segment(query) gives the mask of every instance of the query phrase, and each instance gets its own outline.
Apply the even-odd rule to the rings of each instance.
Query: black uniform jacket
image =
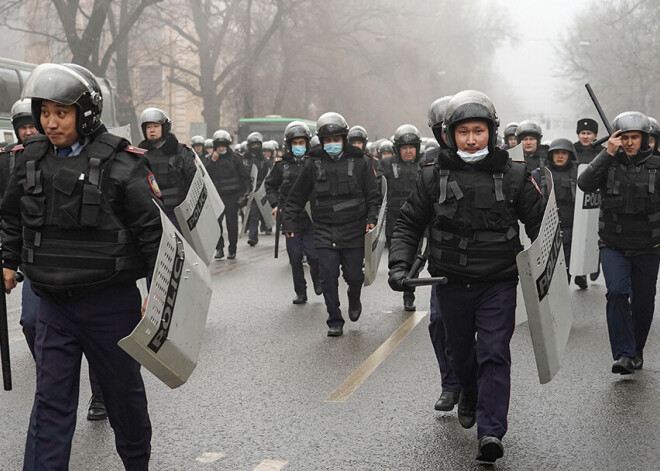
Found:
[[[363,247],[366,224],[377,222],[380,200],[376,184],[376,178],[372,161],[359,149],[350,145],[345,145],[343,154],[340,160],[336,161],[325,152],[321,145],[312,148],[309,152],[300,175],[292,187],[284,207],[283,232],[295,232],[297,228],[296,220],[309,200],[314,224],[314,244],[316,248],[334,248],[338,249]],[[353,162],[351,176],[343,170],[352,158]],[[323,167],[325,175],[319,175],[319,166]],[[357,202],[355,207],[345,206]]]
[[[240,156],[230,149],[223,155],[219,155],[217,161],[213,162],[211,153],[209,158],[204,160],[204,165],[220,196],[226,196],[234,194],[240,194],[249,192],[250,182],[250,176],[247,169],[244,165]]]
[[[278,207],[282,212],[288,196],[295,182],[302,171],[304,164],[304,157],[297,161],[291,153],[287,151],[281,159],[276,159],[272,169],[265,180],[265,188],[270,205],[274,208]],[[300,212],[295,222],[297,227],[302,228],[307,227],[312,223],[306,210]]]
[[[588,146],[583,146],[578,140],[574,145],[576,152],[576,157],[579,164],[589,164],[600,152],[604,150],[604,147],[601,145],[594,147],[590,145]]]
[[[523,222],[528,236],[533,240],[538,235],[545,207],[542,194],[524,167],[525,163],[511,161],[507,152],[498,148],[492,151],[487,158],[475,164],[467,164],[452,150],[440,150],[434,163],[424,164],[411,193],[401,210],[391,243],[389,257],[389,268],[409,271],[417,252],[420,240],[430,224],[431,234],[442,234],[442,240],[435,240],[431,235],[429,255],[429,271],[432,276],[447,276],[451,282],[487,282],[517,280],[517,269],[515,263],[515,253],[523,248],[518,243],[517,227],[502,232],[502,212],[516,227],[518,219]],[[461,181],[468,182],[477,178],[476,172],[482,173],[480,180],[490,185],[496,175],[504,181],[503,191],[505,199],[497,206],[491,187],[487,188],[487,193],[466,187],[453,218],[449,221],[441,209],[440,194],[441,170],[460,175]],[[449,248],[448,243],[455,239],[449,232],[463,239],[468,253],[467,264],[462,266],[463,244],[457,244],[456,250]],[[488,239],[499,234],[503,237],[498,237],[497,244],[508,246],[507,250],[488,251]],[[480,252],[485,255],[479,260],[471,260],[469,251],[473,243],[481,247]],[[454,195],[462,193],[452,180],[447,188]],[[508,183],[514,174],[521,176],[520,181]],[[449,264],[442,261],[446,256],[457,259]],[[499,215],[494,208],[490,214],[487,207],[499,208]],[[498,259],[499,251],[504,254]],[[516,193],[509,191],[515,187]],[[452,265],[450,271],[445,267]],[[477,195],[482,201],[477,202]]]

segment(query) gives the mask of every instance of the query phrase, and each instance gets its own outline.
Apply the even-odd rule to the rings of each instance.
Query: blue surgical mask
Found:
[[[488,155],[489,151],[488,147],[473,153],[465,152],[466,151],[457,150],[457,153],[461,159],[467,163],[472,164],[480,161],[484,159]]]
[[[226,148],[225,150],[221,151],[219,151],[220,156],[221,155],[225,155],[227,152]]]
[[[324,144],[324,150],[331,156],[336,156],[340,154],[343,146],[341,142],[337,143],[330,143]]]
[[[291,147],[293,155],[297,157],[301,157],[305,154],[307,150],[306,146],[302,145],[297,145]]]

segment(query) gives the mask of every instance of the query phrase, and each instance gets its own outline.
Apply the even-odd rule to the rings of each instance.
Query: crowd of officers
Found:
[[[578,142],[559,138],[544,146],[541,126],[532,119],[506,125],[500,141],[498,117],[493,102],[483,93],[469,89],[434,101],[428,110],[428,125],[436,139],[425,139],[413,124],[401,124],[390,139],[370,142],[364,126],[349,126],[342,115],[331,111],[318,118],[315,136],[304,122],[292,121],[285,130],[283,148],[255,132],[233,148],[231,133],[218,129],[210,139],[194,135],[189,146],[178,141],[165,111],[147,107],[139,119],[144,139],[137,147],[109,133],[100,120],[103,98],[93,73],[75,64],[42,64],[29,76],[21,99],[12,110],[12,121],[19,142],[4,149],[0,159],[0,208],[4,283],[7,293],[17,286],[16,272],[20,266],[25,275],[21,324],[37,365],[37,384],[26,444],[24,469],[67,469],[78,400],[81,355],[88,357],[92,390],[88,420],[109,419],[115,433],[116,447],[127,469],[148,469],[151,429],[139,365],[117,347],[117,341],[130,333],[141,317],[141,300],[134,281],[152,273],[162,231],[158,207],[177,225],[172,210],[184,200],[198,164],[204,165],[225,206],[219,225],[227,227],[227,259],[237,257],[238,215],[243,207],[249,246],[258,244],[260,213],[254,201],[247,207],[248,196],[263,184],[274,216],[281,223],[292,271],[296,305],[308,302],[303,260],[308,264],[315,295],[323,295],[328,313],[327,336],[342,336],[344,323],[339,292],[340,267],[347,285],[348,318],[355,323],[361,315],[365,234],[374,229],[384,196],[387,202],[385,231],[389,250],[389,286],[403,293],[403,309],[415,311],[415,295],[405,282],[425,240],[429,273],[449,281],[432,289],[429,331],[441,373],[442,393],[434,408],[449,412],[458,404],[458,420],[465,429],[477,424],[478,460],[490,464],[502,456],[510,393],[510,342],[514,328],[518,275],[515,258],[522,249],[519,221],[532,241],[539,234],[549,189],[543,168],[551,170],[568,266],[576,186],[587,192],[600,191],[602,197],[599,230],[602,266],[607,288],[606,312],[613,357],[612,373],[629,374],[643,366],[643,351],[652,320],[660,250],[659,123],[639,112],[622,113],[612,122],[615,130],[604,147],[595,145],[599,125],[588,117],[577,122]],[[521,145],[524,160],[512,160],[507,150]],[[224,258],[224,233],[218,242],[214,258]],[[588,288],[585,276],[574,277],[579,288]],[[577,164],[589,164],[578,179]]]

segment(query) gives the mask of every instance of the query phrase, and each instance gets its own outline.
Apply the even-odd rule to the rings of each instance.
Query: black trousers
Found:
[[[220,225],[221,236],[216,247],[217,250],[224,249],[224,241],[222,225],[222,221],[226,218],[227,236],[229,244],[228,249],[228,253],[236,253],[239,226],[238,225],[238,207],[237,202],[242,193],[238,192],[238,193],[226,195],[222,195],[221,198],[225,206],[225,208],[218,221]]]
[[[353,286],[361,288],[364,280],[363,268],[364,252],[364,247],[356,248],[339,249],[321,248],[316,249],[319,260],[324,299],[329,317],[327,323],[328,327],[345,324],[341,313],[338,289],[339,269],[341,268],[344,278],[349,287]]]
[[[303,260],[303,256],[306,256],[310,269],[310,273],[313,283],[319,282],[319,264],[318,257],[313,242],[313,226],[310,222],[306,227],[296,230],[294,237],[286,237],[286,248],[292,270],[292,274],[295,293],[299,295],[306,295],[306,288],[307,286],[304,274]]]

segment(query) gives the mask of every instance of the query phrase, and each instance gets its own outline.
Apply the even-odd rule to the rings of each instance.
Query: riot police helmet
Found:
[[[352,144],[357,141],[362,142],[365,149],[368,141],[368,136],[367,132],[365,128],[359,125],[355,125],[350,128],[347,135],[348,141],[351,145]]]
[[[439,144],[439,142],[435,139],[429,139],[426,144],[426,150],[429,150],[433,148],[436,148],[440,147]]]
[[[229,132],[225,130],[218,130],[213,133],[212,139],[212,145],[214,149],[221,145],[229,147],[232,142],[232,138]]]
[[[657,151],[660,145],[660,124],[656,119],[652,117],[648,117],[651,125],[650,135],[654,137],[655,138],[655,142],[654,151]]]
[[[469,120],[481,120],[487,123],[489,131],[489,137],[488,148],[492,150],[497,146],[497,131],[499,124],[499,120],[494,106],[490,98],[482,92],[475,90],[464,90],[454,95],[448,103],[445,112],[443,128],[447,141],[448,146],[455,152],[457,148],[454,135],[454,131],[459,122]]]
[[[394,147],[391,141],[387,140],[383,140],[379,146],[378,147],[378,156],[383,159],[383,153],[384,153],[394,154]]]
[[[262,145],[262,150],[264,151],[268,151],[273,152],[277,149],[276,148],[272,141],[270,140],[265,142]]]
[[[158,108],[152,107],[148,107],[142,113],[140,119],[140,124],[144,138],[147,139],[147,135],[146,128],[148,123],[156,123],[161,125],[161,138],[164,138],[171,130],[171,126],[172,124],[170,119],[166,112]]]
[[[341,114],[334,112],[326,112],[318,118],[316,128],[316,135],[320,138],[337,135],[341,135],[346,139],[349,129],[347,122]]]
[[[310,147],[312,147],[320,145],[320,140],[318,136],[314,135],[310,140]]]
[[[34,125],[35,123],[32,113],[31,102],[31,98],[25,98],[17,101],[13,104],[10,113],[12,126],[17,137],[19,136],[19,127],[27,125]]]
[[[516,138],[519,144],[525,136],[530,136],[535,137],[540,145],[542,137],[543,136],[540,124],[537,121],[533,120],[522,120],[518,125],[515,132]]]
[[[102,127],[101,116],[103,105],[103,96],[96,77],[87,69],[76,64],[67,63],[63,64],[44,63],[36,67],[27,79],[20,98],[31,98],[31,111],[35,126],[40,132],[44,132],[40,122],[41,108],[43,100],[47,100],[66,105],[75,105],[77,109],[76,125],[79,136],[87,136],[92,134]]]
[[[516,122],[509,122],[505,127],[503,132],[504,140],[506,141],[509,137],[517,135],[516,134],[516,128],[517,130],[519,124]]]
[[[428,112],[428,125],[431,129],[438,143],[443,142],[442,133],[443,132],[442,125],[444,121],[444,118],[447,105],[452,97],[452,95],[448,95],[437,99],[430,105]]]
[[[191,138],[191,146],[201,145],[203,146],[205,140],[203,136],[199,135],[196,135]]]
[[[212,150],[213,148],[213,139],[209,138],[204,140],[204,149],[207,150]]]
[[[284,133],[284,138],[285,144],[288,150],[291,150],[291,141],[295,139],[301,138],[305,139],[307,144],[310,145],[310,140],[312,136],[311,132],[307,124],[301,121],[291,121],[286,127]]]
[[[571,140],[564,138],[559,138],[552,140],[549,146],[548,154],[552,160],[552,153],[557,150],[563,150],[568,152],[570,156],[570,160],[576,160],[576,151],[574,145]]]
[[[259,132],[252,132],[247,136],[246,143],[246,150],[253,149],[261,149],[263,145],[263,135]]]
[[[651,122],[645,114],[635,111],[627,111],[616,116],[612,122],[612,126],[614,130],[621,130],[622,132],[639,131],[642,135],[642,141],[640,149],[646,149],[649,144],[649,136],[651,132]]]
[[[411,145],[415,147],[418,153],[420,152],[421,142],[421,136],[418,129],[413,124],[406,124],[399,126],[396,131],[395,130],[393,145],[398,155],[401,146],[407,145]]]

